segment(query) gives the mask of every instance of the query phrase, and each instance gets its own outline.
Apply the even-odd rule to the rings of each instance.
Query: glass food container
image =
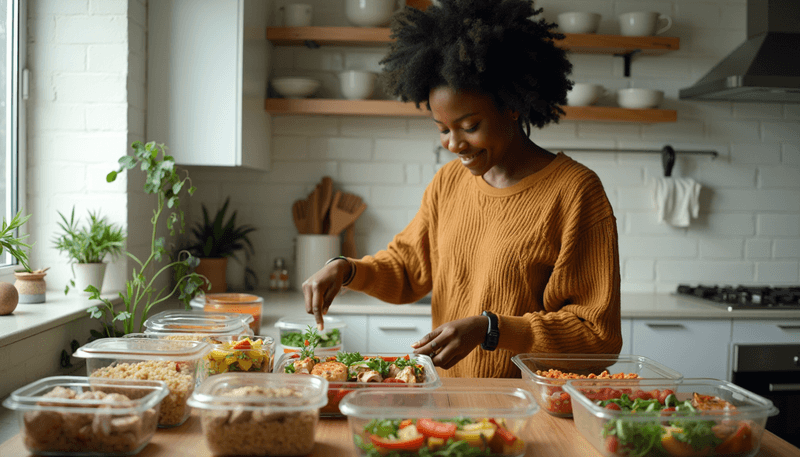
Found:
[[[682,378],[681,374],[646,357],[635,355],[617,354],[549,354],[523,353],[512,357],[512,361],[521,369],[522,377],[530,383],[532,392],[539,406],[549,414],[558,417],[572,417],[572,403],[569,396],[562,388],[568,379],[584,377],[606,377],[620,379],[627,377],[676,381]]]
[[[169,392],[166,386],[162,381],[97,379],[74,376],[58,376],[40,379],[13,392],[3,403],[6,408],[16,411],[23,443],[31,453],[42,455],[68,455],[125,456],[137,454],[149,443],[156,429],[159,405]]]
[[[573,398],[574,422],[581,435],[606,457],[634,455],[645,457],[668,456],[704,456],[751,457],[758,453],[767,418],[778,413],[771,401],[726,381],[703,378],[686,378],[676,384],[670,380],[632,380],[613,382],[595,379],[569,380],[564,388]],[[633,404],[635,411],[630,408],[633,398],[639,405]]]
[[[186,401],[195,388],[199,365],[212,347],[207,343],[196,341],[186,341],[145,338],[105,338],[93,341],[79,348],[73,355],[86,359],[87,373],[90,378],[135,379],[146,379],[164,381],[169,389],[169,394],[161,403],[158,419],[158,427],[171,427],[181,425],[188,417],[191,409],[186,406]]]
[[[395,354],[367,355],[362,355],[362,361],[356,362],[349,366],[348,371],[347,381],[335,381],[329,380],[328,401],[326,406],[321,411],[322,417],[342,417],[339,407],[339,403],[344,396],[353,390],[381,388],[388,388],[406,391],[433,389],[440,387],[442,382],[429,356],[420,354],[412,356],[406,353]],[[356,380],[352,374],[357,371],[356,365],[365,364],[367,360],[378,356],[384,361],[390,363],[400,358],[414,359],[424,377],[412,383],[396,382],[364,382]],[[281,353],[275,364],[274,373],[285,374],[288,366],[299,360],[299,352]],[[336,358],[336,354],[319,350],[316,355],[320,362],[332,361]]]
[[[314,448],[316,427],[319,419],[319,409],[327,403],[326,393],[328,389],[327,380],[314,376],[289,376],[270,373],[226,373],[207,378],[189,399],[189,405],[199,410],[203,432],[208,447],[214,455],[296,456],[309,454]]]
[[[284,353],[297,352],[303,348],[304,339],[304,335],[309,326],[316,329],[316,319],[312,316],[298,316],[296,317],[285,317],[281,318],[275,323],[275,327],[279,329],[280,335],[280,343]],[[343,350],[343,331],[346,327],[346,323],[339,319],[332,317],[324,316],[324,330],[319,332],[321,339],[317,349],[320,351],[326,351],[337,352]]]
[[[197,310],[168,310],[152,316],[144,322],[144,333],[151,334],[183,334],[240,335],[245,334],[254,335],[251,326],[254,319],[251,314],[227,313],[217,312],[213,313]]]
[[[272,372],[275,353],[275,344],[273,338],[268,336],[227,336],[219,338],[219,344],[215,344],[204,360],[204,369],[206,376],[216,375],[229,372],[259,372],[268,373]]]
[[[385,455],[393,451],[400,451],[403,456],[427,456],[436,450],[443,455],[487,455],[509,457],[534,455],[528,425],[530,419],[539,409],[532,395],[524,389],[498,387],[481,389],[473,388],[445,388],[434,390],[388,390],[358,389],[345,396],[340,403],[340,410],[347,416],[356,452],[360,456]]]
[[[213,293],[205,295],[205,299],[204,312],[236,313],[252,316],[253,320],[249,322],[251,334],[257,334],[261,332],[261,325],[263,298],[255,295],[242,293]]]

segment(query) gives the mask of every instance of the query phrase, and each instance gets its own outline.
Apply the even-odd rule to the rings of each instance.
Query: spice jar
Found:
[[[270,276],[269,289],[273,291],[287,291],[289,288],[289,278],[288,271],[286,268],[284,258],[279,257],[274,260],[274,269]]]

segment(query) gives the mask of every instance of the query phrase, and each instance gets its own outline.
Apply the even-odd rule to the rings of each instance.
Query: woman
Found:
[[[542,11],[533,9],[528,0],[442,0],[424,12],[407,7],[393,22],[393,46],[384,61],[390,92],[418,105],[425,102],[439,131],[442,146],[458,156],[438,171],[426,189],[418,214],[384,251],[359,259],[334,258],[303,284],[306,308],[320,322],[342,285],[392,303],[412,303],[432,291],[432,332],[414,345],[414,353],[429,354],[444,376],[475,377],[519,377],[519,372],[510,359],[514,354],[526,352],[618,353],[622,345],[619,304],[619,273],[616,222],[600,181],[592,171],[563,155],[544,150],[529,139],[530,125],[541,127],[558,119],[572,83],[566,78],[572,68],[563,51],[552,44],[554,24],[528,19]]]

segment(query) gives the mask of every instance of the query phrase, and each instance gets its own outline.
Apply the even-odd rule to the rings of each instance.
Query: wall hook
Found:
[[[670,177],[671,175],[675,160],[676,155],[674,149],[669,145],[665,145],[662,149],[662,163],[665,177]]]

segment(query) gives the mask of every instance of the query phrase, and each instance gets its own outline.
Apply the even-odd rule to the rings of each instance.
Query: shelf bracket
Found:
[[[303,43],[307,48],[312,49],[318,49],[321,47],[320,46],[316,41],[310,40],[304,40]]]
[[[617,54],[613,55],[617,57],[622,57],[624,60],[624,77],[630,77],[630,69],[631,65],[632,57],[641,52],[640,48],[635,50],[632,50],[625,53]]]

